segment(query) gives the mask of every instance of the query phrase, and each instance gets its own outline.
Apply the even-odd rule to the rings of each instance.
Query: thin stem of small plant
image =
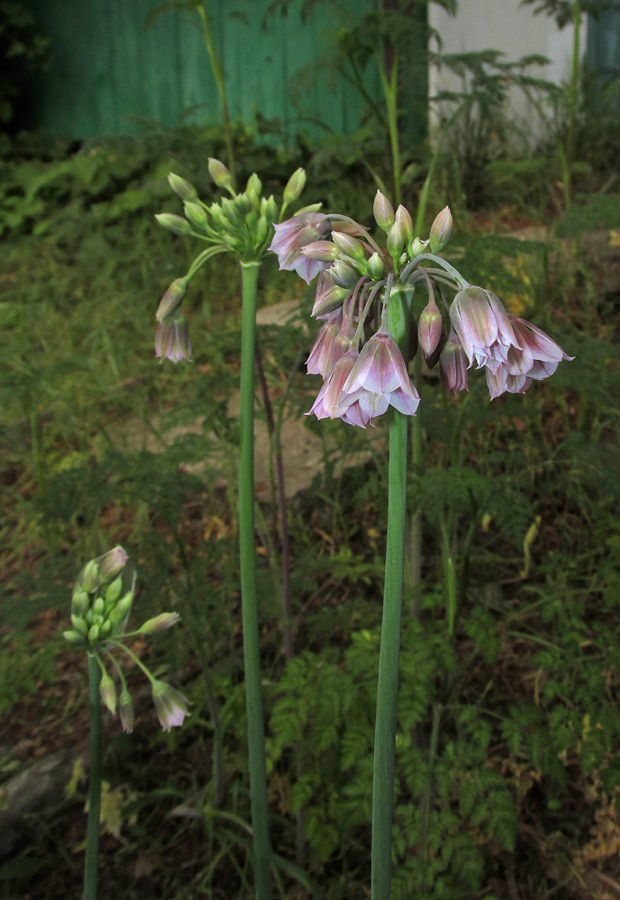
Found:
[[[102,761],[102,733],[100,688],[101,670],[96,657],[89,654],[88,659],[90,722],[90,773],[86,843],[83,900],[96,900],[97,890],[97,871],[99,836],[99,826],[101,803]]]
[[[271,900],[271,851],[267,802],[266,771],[257,599],[254,509],[254,364],[256,324],[256,295],[260,263],[241,263],[242,283],[242,320],[239,486],[239,522],[244,670],[246,697],[251,805],[252,816],[255,888],[257,900]]]
[[[371,868],[371,900],[390,900],[392,818],[393,802],[400,635],[405,546],[407,448],[407,416],[395,411],[390,425],[389,440],[388,518],[383,611],[380,652],[375,735],[372,819]]]
[[[197,3],[196,11],[200,20],[202,32],[221,103],[227,151],[227,162],[233,186],[235,186],[235,162],[232,138],[232,134],[224,74],[214,45],[211,26],[205,7],[202,3]]]

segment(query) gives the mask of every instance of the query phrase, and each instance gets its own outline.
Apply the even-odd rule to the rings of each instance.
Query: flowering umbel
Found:
[[[453,394],[468,389],[468,368],[485,368],[491,400],[504,392],[523,393],[535,381],[552,375],[560,361],[571,359],[558,344],[533,325],[508,313],[494,292],[471,284],[438,253],[447,245],[453,229],[452,217],[448,206],[435,217],[428,240],[415,235],[411,213],[402,205],[395,211],[389,200],[378,190],[372,207],[376,224],[384,234],[381,246],[367,229],[345,216],[308,210],[274,227],[277,233],[269,248],[277,253],[281,269],[296,270],[308,283],[319,273],[312,315],[325,321],[307,361],[308,373],[321,375],[325,381],[309,413],[321,418],[340,418],[347,423],[366,428],[391,407],[406,415],[415,416],[421,398],[409,375],[408,367],[419,347],[429,369],[439,364],[441,382]]]
[[[151,682],[156,709],[162,726],[166,731],[173,725],[180,725],[187,714],[188,701],[180,692],[155,678],[146,667],[125,644],[126,639],[138,634],[149,634],[169,628],[180,620],[176,612],[162,613],[146,621],[137,631],[129,632],[125,631],[134,598],[136,577],[135,570],[123,548],[118,546],[105,554],[88,562],[79,574],[72,594],[71,613],[72,630],[64,632],[65,639],[74,645],[83,647],[90,656],[96,659],[101,671],[100,692],[102,701],[112,714],[119,713],[123,730],[132,732],[134,723],[134,707],[123,672],[113,655],[113,650],[122,650],[138,665]],[[115,671],[120,681],[121,691],[118,697],[114,679],[105,668],[104,658],[113,661]],[[166,717],[162,715],[162,704],[167,710]]]
[[[279,224],[288,205],[298,199],[305,183],[305,171],[300,168],[293,173],[284,189],[280,209],[273,196],[261,197],[262,183],[254,172],[250,177],[243,192],[236,193],[230,173],[221,161],[211,158],[208,163],[209,172],[216,186],[231,195],[210,204],[203,203],[194,187],[178,174],[170,173],[168,180],[173,191],[183,203],[183,216],[170,213],[157,214],[156,220],[176,236],[197,238],[208,246],[194,260],[185,276],[174,280],[163,294],[156,313],[157,327],[155,342],[156,356],[176,363],[182,360],[190,360],[192,353],[188,325],[181,306],[189,281],[212,256],[222,252],[231,252],[244,264],[259,263],[269,248],[278,252],[282,267],[295,270],[309,282],[326,264],[301,255],[300,250],[307,244],[329,236],[331,229],[324,216],[318,212],[319,206],[307,207],[286,223]]]

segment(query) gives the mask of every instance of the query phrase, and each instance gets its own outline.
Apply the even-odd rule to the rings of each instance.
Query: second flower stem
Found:
[[[390,425],[389,450],[388,519],[383,610],[377,695],[374,760],[371,861],[371,900],[390,900],[391,868],[391,849],[398,683],[401,611],[402,606],[405,540],[407,451],[407,416],[395,411]]]
[[[253,838],[255,889],[257,900],[271,900],[271,852],[267,800],[265,751],[257,600],[254,507],[254,364],[256,321],[256,295],[260,263],[241,263],[242,283],[242,336],[241,341],[239,503],[239,526],[244,667],[248,736],[250,785]]]
[[[90,717],[90,773],[84,878],[83,900],[96,900],[97,892],[97,873],[102,774],[102,729],[100,687],[101,671],[97,658],[89,654],[88,662]]]

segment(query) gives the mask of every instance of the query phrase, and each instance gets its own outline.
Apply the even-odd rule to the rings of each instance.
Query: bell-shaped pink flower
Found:
[[[155,343],[156,357],[167,358],[176,363],[183,359],[191,360],[191,346],[187,323],[182,313],[177,312],[172,317],[162,320],[157,328]]]
[[[342,309],[338,308],[328,314],[325,323],[321,328],[306,363],[308,374],[319,374],[325,378],[331,371],[337,360],[334,355],[337,353],[336,342],[342,323]]]
[[[500,364],[507,362],[508,349],[519,346],[509,315],[499,298],[492,292],[479,287],[469,286],[457,293],[450,308],[450,314],[452,325],[459,339],[471,366],[475,361],[479,367],[486,366],[494,373]]]
[[[405,415],[415,415],[420,401],[418,393],[409,376],[405,362],[397,343],[387,330],[381,328],[364,346],[343,387],[341,396],[337,404],[337,410],[344,412],[355,402],[359,402],[360,410],[370,418],[384,414],[390,405]]]
[[[183,694],[168,684],[157,679],[152,679],[152,693],[158,718],[164,731],[168,731],[173,727],[180,726],[188,715],[188,700]]]
[[[309,284],[316,275],[328,266],[330,262],[308,258],[301,253],[302,248],[309,244],[325,238],[330,234],[330,226],[326,216],[318,212],[306,212],[293,217],[280,224],[274,224],[275,235],[269,249],[277,254],[280,270],[295,270]]]
[[[463,390],[468,390],[467,370],[468,366],[467,358],[459,339],[452,328],[446,343],[441,352],[439,359],[440,377],[445,388],[455,394]]]
[[[314,414],[318,418],[342,418],[345,423],[365,428],[370,422],[370,416],[361,409],[357,401],[349,403],[346,408],[340,408],[338,402],[342,395],[342,389],[359,355],[357,350],[352,348],[345,353],[335,365],[322,387],[308,415]]]
[[[487,368],[486,377],[492,400],[505,392],[514,393],[524,393],[535,380],[541,380],[553,374],[561,361],[575,359],[566,354],[559,345],[545,333],[529,322],[513,315],[508,314],[518,345],[508,350],[507,359],[493,370]]]

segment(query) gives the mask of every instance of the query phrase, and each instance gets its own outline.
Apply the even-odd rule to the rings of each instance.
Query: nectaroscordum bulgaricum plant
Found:
[[[184,216],[163,213],[157,216],[159,223],[175,234],[198,238],[208,245],[195,259],[185,276],[172,282],[162,298],[157,311],[156,355],[176,362],[191,358],[191,348],[186,321],[181,310],[181,304],[189,281],[213,255],[229,251],[240,261],[242,286],[242,316],[240,396],[239,524],[243,637],[255,883],[257,900],[268,900],[271,896],[271,851],[267,802],[264,728],[259,643],[254,508],[254,369],[256,337],[256,297],[260,265],[274,237],[274,223],[281,221],[287,206],[298,198],[304,186],[306,177],[303,169],[296,170],[285,187],[281,207],[272,196],[261,197],[262,183],[256,174],[251,175],[243,192],[236,193],[229,170],[219,160],[209,159],[209,171],[217,186],[231,195],[209,205],[201,201],[192,185],[174,173],[169,176],[170,186],[183,202]],[[306,208],[303,212],[308,215],[316,214],[317,206]]]
[[[149,634],[172,627],[179,619],[177,612],[163,613],[146,621],[135,632],[126,630],[134,597],[136,576],[134,568],[122,547],[118,546],[105,554],[88,562],[81,571],[75,583],[71,604],[72,629],[64,632],[65,639],[86,651],[88,658],[90,713],[90,776],[83,900],[95,900],[97,891],[97,864],[102,775],[102,739],[101,700],[113,715],[119,714],[123,730],[131,732],[134,726],[134,707],[122,669],[114,655],[114,651],[123,651],[140,668],[149,680],[158,717],[164,730],[181,725],[188,712],[188,702],[183,694],[168,684],[154,677],[147,667],[126,644],[126,638]],[[109,662],[122,688],[117,696],[116,681],[106,667]]]
[[[344,215],[305,211],[276,226],[271,248],[278,256],[281,269],[294,270],[308,283],[319,275],[313,313],[323,323],[307,362],[308,373],[321,375],[324,382],[309,413],[363,428],[373,427],[376,418],[390,411],[387,543],[375,731],[372,819],[371,886],[372,900],[391,900],[391,846],[395,740],[401,615],[405,548],[407,452],[407,417],[413,417],[413,441],[417,441],[419,392],[409,373],[409,365],[421,354],[429,367],[439,366],[442,388],[455,394],[467,389],[470,367],[484,370],[492,400],[505,392],[524,393],[535,382],[548,377],[567,356],[557,343],[531,323],[508,313],[494,292],[471,284],[440,254],[452,234],[452,217],[447,207],[436,217],[427,240],[415,234],[411,214],[401,204],[396,210],[379,190],[374,201],[374,218],[384,238],[379,244],[366,227]],[[453,635],[458,608],[454,579],[447,579],[449,632]]]

